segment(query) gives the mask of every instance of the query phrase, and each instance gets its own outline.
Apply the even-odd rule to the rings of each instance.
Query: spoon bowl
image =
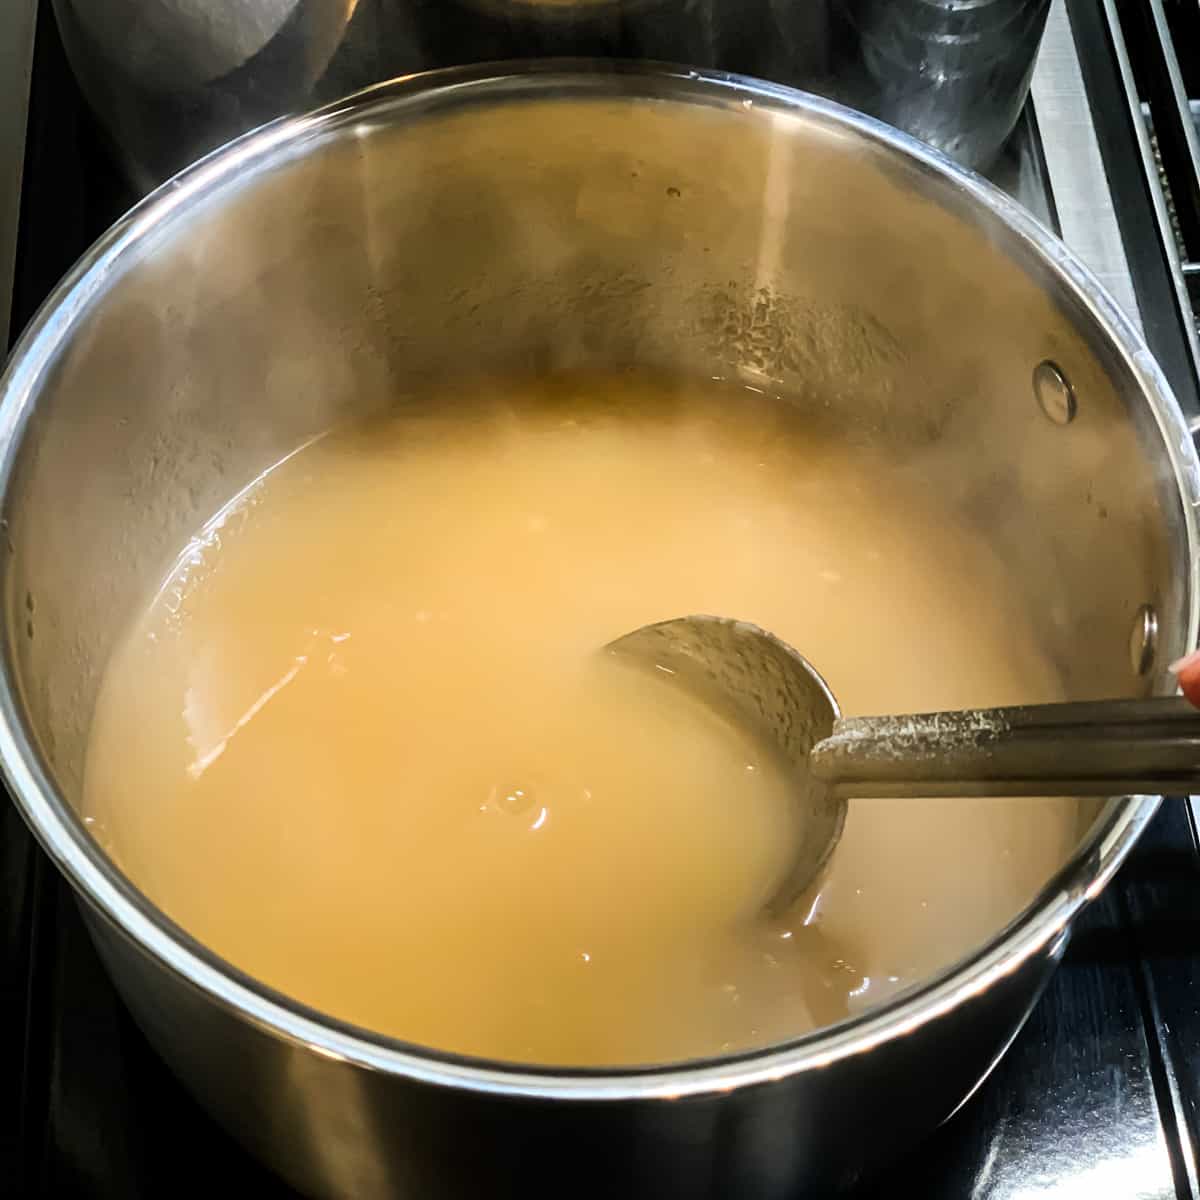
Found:
[[[850,797],[1101,796],[1127,794],[1191,794],[1200,788],[1200,711],[1182,697],[1102,700],[922,714],[843,718],[831,688],[809,661],[779,638],[748,622],[707,615],[694,615],[646,625],[609,643],[606,650],[662,672],[729,719],[749,729],[778,750],[794,780],[802,817],[800,840],[792,864],[766,907],[773,913],[785,911],[818,882],[841,837]]]
[[[774,914],[787,910],[818,881],[841,836],[847,811],[847,801],[808,768],[815,746],[830,737],[841,714],[832,691],[816,669],[790,645],[752,623],[714,616],[695,615],[646,625],[607,644],[607,652],[657,670],[698,697],[726,718],[751,730],[778,753],[795,780],[803,821],[799,843],[791,865],[766,907]]]

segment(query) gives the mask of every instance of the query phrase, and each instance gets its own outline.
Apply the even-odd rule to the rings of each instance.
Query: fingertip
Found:
[[[1200,669],[1200,648],[1168,664],[1168,671],[1177,676],[1195,671]]]

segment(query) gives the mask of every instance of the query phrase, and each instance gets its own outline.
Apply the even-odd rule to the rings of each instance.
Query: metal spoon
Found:
[[[804,825],[795,859],[768,908],[784,911],[816,881],[841,837],[849,797],[1100,796],[1131,794],[1189,794],[1200,788],[1200,711],[1182,697],[1061,703],[911,715],[844,718],[829,687],[811,664],[787,644],[753,624],[713,616],[695,615],[647,625],[608,644],[607,651],[663,672],[733,720],[750,726],[774,744],[797,775]]]

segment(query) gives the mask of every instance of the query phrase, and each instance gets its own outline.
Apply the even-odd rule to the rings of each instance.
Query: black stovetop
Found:
[[[884,1200],[903,1182],[927,1200],[985,1200],[1200,1199],[1197,1165],[1200,1123],[1200,848],[1190,806],[1169,799],[1129,863],[1080,923],[1063,964],[1006,1058],[951,1122],[856,1197]],[[292,1194],[224,1135],[177,1084],[146,1043],[120,1003],[94,954],[69,891],[33,843],[11,804],[0,798],[0,1196],[133,1197],[215,1192],[239,1183],[263,1198]],[[132,200],[67,70],[47,6],[43,5],[36,46],[12,328],[19,330],[54,282],[93,238]]]

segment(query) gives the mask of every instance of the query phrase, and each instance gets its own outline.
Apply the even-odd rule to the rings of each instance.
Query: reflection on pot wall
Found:
[[[1013,127],[1025,95],[1049,0],[698,0],[53,0],[63,39],[82,88],[116,144],[131,179],[145,190],[225,140],[281,114],[305,110],[392,76],[469,62],[563,55],[652,59],[745,73],[831,95],[925,138],[970,166],[986,167]]]

